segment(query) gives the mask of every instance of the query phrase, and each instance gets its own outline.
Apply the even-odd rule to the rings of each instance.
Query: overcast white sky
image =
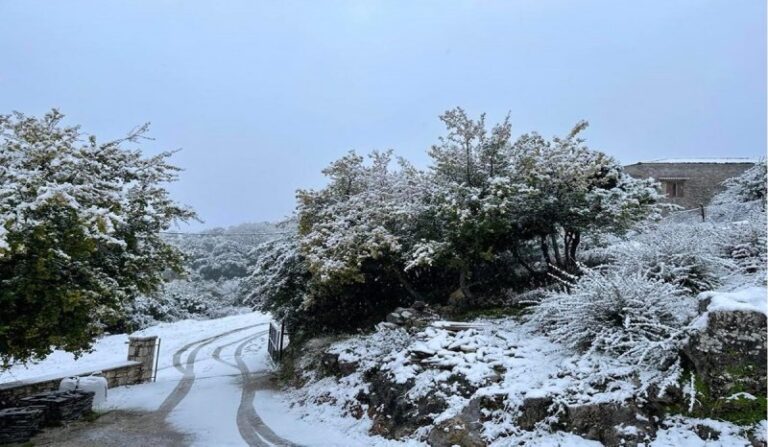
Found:
[[[14,110],[38,115],[55,106],[68,115],[68,121],[103,139],[117,138],[136,125],[151,120],[153,141],[144,146],[149,153],[182,147],[174,162],[187,169],[173,189],[176,198],[195,207],[206,222],[185,229],[285,218],[293,209],[295,188],[322,185],[321,168],[351,148],[362,152],[390,148],[423,166],[427,149],[443,131],[436,115],[459,104],[475,115],[486,111],[493,122],[510,112],[516,133],[536,130],[547,136],[565,133],[579,118],[591,121],[586,135],[591,146],[609,153],[624,162],[667,157],[762,156],[766,147],[766,10],[762,0],[557,1],[553,0],[397,1],[192,1],[188,0],[86,1],[0,0],[0,114]]]

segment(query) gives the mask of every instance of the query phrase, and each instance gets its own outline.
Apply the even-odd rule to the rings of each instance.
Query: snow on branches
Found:
[[[677,358],[677,348],[685,337],[687,324],[695,315],[696,301],[678,287],[646,276],[641,273],[613,270],[602,273],[596,270],[587,270],[570,289],[552,293],[537,305],[531,320],[552,339],[585,354],[602,353],[621,360],[624,364],[664,369],[674,364]]]
[[[78,128],[62,126],[63,115],[55,110],[41,118],[28,117],[18,113],[0,116],[0,269],[2,314],[0,318],[0,355],[4,359],[25,360],[46,355],[53,347],[78,352],[88,348],[93,337],[120,313],[123,305],[140,294],[155,291],[163,281],[164,270],[181,270],[182,254],[161,239],[159,232],[168,228],[175,221],[195,218],[193,210],[172,201],[164,184],[176,180],[179,169],[168,162],[171,151],[145,158],[139,150],[126,148],[126,144],[140,142],[149,128],[145,124],[122,139],[99,144],[95,137],[82,134]]]

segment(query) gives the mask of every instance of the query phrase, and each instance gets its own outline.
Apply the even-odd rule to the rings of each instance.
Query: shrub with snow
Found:
[[[644,274],[648,277],[678,286],[692,294],[717,288],[727,276],[737,268],[734,262],[723,256],[723,240],[722,230],[715,226],[707,223],[687,224],[664,223],[652,227],[628,241],[610,246],[606,250],[615,265],[620,271]]]
[[[536,306],[531,320],[552,339],[574,349],[587,353],[603,353],[621,360],[630,365],[641,365],[657,368],[670,366],[676,359],[678,347],[685,335],[687,323],[695,316],[695,300],[687,295],[677,286],[648,277],[642,273],[615,270],[602,273],[594,270],[588,270],[570,289],[553,293]]]
[[[766,192],[768,177],[768,169],[765,161],[761,160],[752,167],[737,177],[731,178],[722,183],[726,189],[714,197],[712,201],[713,205],[722,204],[727,204],[743,202],[760,201],[764,203],[766,196]]]

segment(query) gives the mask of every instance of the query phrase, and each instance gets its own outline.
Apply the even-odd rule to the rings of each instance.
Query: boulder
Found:
[[[648,439],[652,439],[655,434],[657,427],[652,424],[649,418],[642,416],[637,406],[631,402],[622,403],[601,403],[567,407],[560,420],[566,431],[577,434],[583,437],[597,441],[608,447],[617,446],[636,446],[643,443]]]
[[[340,359],[340,355],[337,353],[324,352],[321,356],[320,363],[321,367],[321,371],[324,376],[335,376],[340,377],[349,375],[356,371],[358,364],[355,362],[346,362]]]
[[[364,377],[369,386],[368,393],[359,393],[356,400],[368,406],[368,414],[373,422],[371,433],[392,439],[397,439],[411,434],[419,427],[431,424],[433,420],[433,415],[441,413],[447,406],[445,400],[437,393],[432,393],[415,401],[408,398],[407,393],[413,386],[413,380],[402,383],[398,383],[386,372],[374,368],[365,373]]]
[[[707,313],[707,326],[701,331],[691,336],[683,351],[687,359],[692,365],[696,375],[707,389],[708,394],[714,399],[725,398],[737,392],[745,392],[757,396],[766,396],[766,343],[768,334],[766,330],[766,314],[749,311],[719,311]]]
[[[549,397],[536,397],[532,398],[525,398],[520,408],[520,415],[517,419],[517,426],[524,430],[533,430],[537,424],[545,419],[549,415],[553,400]]]
[[[437,447],[451,447],[455,446],[468,447],[483,447],[487,445],[477,431],[471,429],[470,425],[460,417],[455,417],[446,420],[438,424],[430,431],[427,441],[430,446]]]

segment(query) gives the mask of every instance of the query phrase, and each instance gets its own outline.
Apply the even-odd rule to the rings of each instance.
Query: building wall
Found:
[[[636,178],[653,178],[658,181],[662,181],[666,178],[678,179],[685,178],[683,197],[667,198],[669,202],[679,205],[686,209],[695,208],[702,204],[707,205],[715,194],[723,190],[722,182],[729,178],[736,177],[754,165],[752,163],[638,163],[624,167],[625,171],[630,175]]]

